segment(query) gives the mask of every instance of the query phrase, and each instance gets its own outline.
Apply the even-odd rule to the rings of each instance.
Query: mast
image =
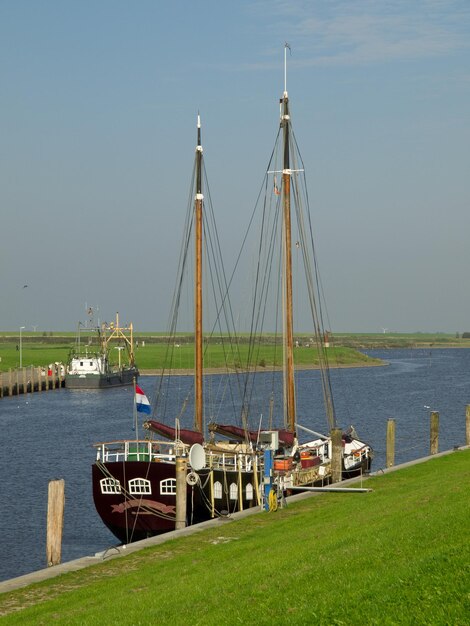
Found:
[[[202,378],[203,366],[202,309],[202,215],[203,205],[202,182],[202,159],[201,130],[200,117],[198,113],[197,124],[196,170],[195,218],[195,411],[194,424],[197,431],[202,433],[203,427],[203,382]]]
[[[283,172],[282,176],[283,182],[282,186],[283,220],[283,247],[284,257],[283,261],[284,283],[284,353],[285,357],[284,378],[285,404],[285,418],[287,430],[295,432],[296,412],[294,374],[293,343],[293,306],[292,283],[292,246],[291,223],[291,176],[289,146],[290,121],[287,86],[287,50],[289,46],[286,42],[284,58],[284,91],[281,103],[281,127],[283,131]]]

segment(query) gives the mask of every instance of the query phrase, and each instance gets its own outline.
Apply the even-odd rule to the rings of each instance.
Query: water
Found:
[[[65,479],[65,511],[62,560],[67,561],[94,553],[116,544],[116,539],[104,526],[94,509],[91,490],[91,465],[95,456],[92,443],[132,437],[132,387],[98,391],[61,390],[0,399],[0,426],[3,444],[0,458],[1,492],[2,497],[0,581],[45,567],[46,521],[48,481],[60,478]],[[470,401],[470,349],[410,350],[369,351],[369,355],[381,358],[390,364],[385,367],[332,370],[332,380],[339,425],[343,427],[354,424],[359,435],[371,444],[376,452],[373,469],[377,470],[385,466],[385,439],[387,418],[396,419],[396,464],[427,455],[429,451],[429,412],[434,409],[440,413],[439,450],[446,450],[465,442],[465,407]],[[322,408],[318,372],[304,372],[297,374],[297,393],[299,422],[316,430],[326,431]],[[186,376],[172,379],[172,397],[184,398],[189,380]],[[255,398],[266,400],[269,375],[259,376],[260,385]],[[150,399],[156,382],[154,377],[141,377],[141,384]],[[257,410],[267,415],[265,401]],[[220,377],[212,377],[212,386],[216,386]],[[277,400],[282,386],[278,378]]]

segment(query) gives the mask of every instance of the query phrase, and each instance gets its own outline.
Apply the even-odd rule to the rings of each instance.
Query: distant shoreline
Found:
[[[190,369],[174,369],[170,370],[154,369],[145,369],[139,370],[140,376],[158,376],[164,374],[171,376],[189,376],[194,374],[194,370]],[[368,363],[364,362],[358,363],[344,364],[330,365],[328,369],[366,368],[373,367],[380,367],[390,365],[385,361]],[[232,374],[241,373],[245,373],[246,370],[241,369],[235,370],[236,369],[217,368],[213,367],[204,369],[204,374],[222,374],[227,373]],[[295,368],[296,371],[312,370],[318,370],[321,368],[317,365],[300,365]],[[267,367],[264,368],[260,367],[255,370],[258,373],[278,371],[282,371],[282,366],[276,366],[275,368]]]

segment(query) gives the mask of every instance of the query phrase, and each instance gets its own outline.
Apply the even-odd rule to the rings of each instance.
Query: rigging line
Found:
[[[258,250],[258,263],[256,273],[256,277],[253,295],[253,306],[252,323],[250,332],[251,352],[249,355],[250,363],[253,347],[252,341],[258,333],[260,314],[255,315],[257,297],[261,303],[265,291],[269,282],[266,275],[267,271],[263,272],[263,281],[259,289],[259,282],[261,263],[266,263],[266,271],[269,266],[269,254],[273,252],[272,244],[274,240],[274,235],[277,215],[275,210],[274,215],[273,230],[270,239],[264,237],[264,232],[270,230],[268,217],[273,211],[269,208],[272,204],[271,196],[267,191],[269,183],[269,177],[267,173],[270,169],[271,164],[277,152],[277,147],[279,144],[280,130],[279,128],[276,140],[266,172],[264,176],[264,198],[262,211],[261,228]],[[267,249],[267,257],[265,255]]]
[[[194,217],[192,209],[191,193],[188,201],[185,222],[180,252],[177,274],[180,280],[176,283],[172,301],[169,324],[169,335],[165,357],[164,365],[160,379],[160,384],[158,385],[154,395],[154,404],[153,415],[155,415],[159,402],[160,396],[163,390],[165,371],[170,368],[174,357],[174,339],[176,328],[183,284],[183,281],[187,264]],[[193,169],[191,189],[194,187],[195,175],[195,165]],[[166,405],[168,394],[166,394],[164,409],[164,413],[166,413]],[[168,391],[169,381],[167,378],[166,385]]]
[[[207,182],[207,188],[209,203],[209,216],[212,222],[217,254],[214,253],[214,259],[220,259],[221,272],[222,276],[219,280],[219,284],[222,283],[223,289],[219,286],[221,296],[221,308],[224,307],[224,315],[226,322],[230,342],[233,354],[233,349],[232,334],[236,337],[235,346],[235,351],[239,361],[241,359],[238,338],[236,332],[233,309],[229,295],[229,288],[230,284],[227,283],[227,277],[223,261],[223,257],[220,245],[220,239],[218,235],[218,230],[211,198],[210,190]],[[237,381],[240,386],[238,371],[236,371]],[[229,315],[227,315],[227,306],[228,310]]]
[[[221,321],[221,313],[226,311],[224,307],[217,307],[217,294],[216,281],[220,290],[220,278],[219,273],[217,270],[217,259],[215,259],[214,243],[208,223],[205,220],[203,224],[204,229],[205,239],[207,248],[213,255],[207,254],[207,260],[210,270],[208,273],[212,290],[217,312],[216,317],[209,338],[212,338],[214,335],[216,324],[219,328],[220,337],[223,347],[224,355],[226,354],[225,349],[225,341],[223,335]],[[229,385],[233,408],[235,407],[231,385]],[[203,353],[206,354],[209,348],[209,344],[207,342]],[[225,359],[225,367],[227,370],[227,363]],[[226,323],[229,321],[225,318]]]
[[[279,230],[279,223],[281,219],[281,204],[279,198],[275,205],[274,218],[271,232],[271,236],[267,246],[269,252],[263,274],[263,284],[260,292],[256,328],[256,335],[254,338],[258,346],[257,359],[259,355],[262,339],[262,334],[267,311],[270,281],[273,271],[273,265],[274,255],[276,248],[276,240],[278,241],[278,245],[282,250],[282,239],[278,236]],[[253,383],[251,387],[248,404],[250,405],[254,391],[254,377],[257,367],[253,375]],[[278,271],[278,287],[280,279]],[[279,264],[282,262],[279,259]],[[276,308],[278,313],[278,306]]]
[[[298,201],[296,208],[298,225],[302,242],[302,252],[309,296],[315,331],[315,337],[320,363],[320,368],[325,405],[330,429],[336,425],[335,413],[328,362],[328,356],[323,341],[323,325],[319,294],[317,299],[316,293],[318,293],[318,266],[315,264],[315,268],[311,268],[309,250],[315,263],[315,252],[310,212],[307,201],[307,214],[310,231],[310,246],[307,245],[307,241],[300,198],[300,193],[297,176],[294,177],[294,192]],[[316,278],[317,289],[316,290],[313,281],[313,274]],[[295,154],[301,159],[298,149]],[[305,180],[305,174],[304,174],[301,180]]]
[[[222,257],[213,208],[211,204],[209,206],[209,218],[204,223],[205,240],[209,243],[208,248],[211,252],[209,259],[209,264],[212,268],[211,258],[213,261],[214,269],[210,273],[213,294],[216,305],[216,318],[214,322],[210,336],[212,337],[218,324],[224,355],[228,354],[225,347],[226,341],[224,335],[221,322],[222,316],[225,321],[228,336],[228,340],[232,356],[234,352],[233,347],[234,346],[233,335],[230,322],[234,325],[233,317],[233,313],[226,283],[226,275]],[[236,381],[240,390],[240,383],[239,374],[236,370]],[[233,400],[232,386],[230,383],[230,392]],[[227,362],[225,357],[225,365],[227,370]],[[218,292],[216,288],[215,281],[217,282]],[[219,306],[218,297],[221,301]],[[238,343],[234,343],[238,348]]]

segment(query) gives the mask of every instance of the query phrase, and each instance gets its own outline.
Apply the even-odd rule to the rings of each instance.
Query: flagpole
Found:
[[[137,415],[136,394],[136,380],[134,376],[133,379],[134,399],[134,419],[136,435],[136,442],[138,445],[138,419]]]

